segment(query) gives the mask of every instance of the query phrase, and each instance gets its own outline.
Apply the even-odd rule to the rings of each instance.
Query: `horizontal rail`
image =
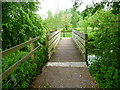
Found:
[[[55,40],[59,35],[58,33],[57,35],[50,40],[48,42],[48,46],[50,46]]]
[[[48,59],[50,59],[52,55],[53,54],[56,47],[60,39],[60,31],[56,31],[52,33],[51,33],[46,36],[46,46],[48,50],[47,51],[48,55]]]
[[[52,51],[52,48],[50,52],[48,51],[49,52],[48,56],[49,60],[54,52],[54,49]],[[53,45],[54,45],[54,48],[56,47],[59,42],[60,38],[58,38]]]
[[[85,34],[81,32],[74,30],[71,31],[83,39],[86,39]]]
[[[72,33],[72,38],[75,43],[77,46],[78,49],[79,47],[79,50],[82,54],[84,61],[85,59],[87,63],[87,45],[88,39],[87,34],[82,33],[78,31],[73,30]]]
[[[71,31],[60,31],[63,32],[73,32]]]
[[[54,32],[53,32],[49,34],[48,33],[48,38],[49,40],[61,31],[56,31]]]
[[[4,79],[14,71],[20,64],[28,58],[34,53],[42,46],[40,45],[37,47],[27,55],[14,64],[5,71],[2,75],[2,79]]]
[[[85,40],[79,36],[74,33],[72,34],[76,37],[77,41],[78,39],[80,43],[84,46],[85,46]]]
[[[49,53],[52,49],[53,47],[54,49],[55,45],[59,39],[60,35],[56,38],[55,38],[54,42],[48,47],[48,51]]]
[[[78,47],[80,52],[83,54],[85,53],[85,47],[82,45],[81,44],[79,41],[73,38],[74,42],[76,43]]]
[[[33,48],[34,44],[33,42],[39,39],[41,37],[39,36],[37,37],[32,39],[32,37],[30,40],[15,46],[2,52],[1,52],[3,56],[1,57],[4,57],[18,50],[19,50],[29,44],[31,44],[30,49],[32,45],[32,47],[31,52],[25,56],[17,62],[15,63],[11,66],[4,72],[3,71],[2,78],[3,79],[4,79],[12,73],[21,63],[31,56],[32,63],[33,61],[34,63],[34,58],[32,61],[32,56],[42,45],[41,44],[37,47],[35,49]]]
[[[2,53],[2,58],[10,54],[11,53],[15,52],[15,51],[19,50],[29,44],[39,39],[41,37],[39,36],[37,37],[32,39],[21,44],[15,46],[2,52],[0,52],[1,55]],[[0,56],[0,58],[1,58],[1,57]]]

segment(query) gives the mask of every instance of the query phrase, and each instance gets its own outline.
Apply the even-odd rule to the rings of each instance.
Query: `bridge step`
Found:
[[[86,62],[48,62],[46,66],[51,66],[64,67],[87,67]]]

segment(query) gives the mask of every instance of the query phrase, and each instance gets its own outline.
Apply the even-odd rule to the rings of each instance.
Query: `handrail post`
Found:
[[[85,34],[85,59],[88,67],[88,60],[87,62],[88,56],[87,57],[88,54],[88,50],[87,52],[88,46],[88,34]]]
[[[46,33],[46,38],[45,43],[47,54],[47,61],[48,59],[48,35]]]
[[[30,51],[32,52],[34,49],[34,42],[31,42],[30,45]],[[34,55],[35,54],[31,55],[31,59],[34,64]],[[31,40],[34,38],[30,37],[30,41]]]

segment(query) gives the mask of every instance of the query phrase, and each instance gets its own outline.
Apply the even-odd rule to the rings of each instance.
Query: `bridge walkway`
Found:
[[[61,40],[60,41],[54,54],[47,64],[48,65],[45,65],[43,69],[41,74],[37,76],[33,83],[34,83],[33,87],[36,88],[97,88],[97,85],[94,79],[91,77],[87,67],[86,63],[83,59],[81,55],[75,46],[72,40],[72,38],[64,38]]]

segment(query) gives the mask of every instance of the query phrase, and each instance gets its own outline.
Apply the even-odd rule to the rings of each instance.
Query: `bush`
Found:
[[[99,64],[101,63],[98,62],[96,62],[92,64],[89,68],[89,70],[92,76],[96,78],[95,79],[97,82],[99,87],[102,88],[119,88],[120,84],[120,70],[113,65],[114,66],[110,66],[104,65],[104,63]]]
[[[5,88],[27,88],[28,86],[36,76],[37,75],[39,74],[41,70],[40,70],[41,68],[37,71],[37,68],[42,67],[45,64],[46,60],[47,60],[45,54],[46,56],[45,52],[46,54],[46,49],[45,47],[41,47],[41,49],[36,52],[35,55],[35,63],[32,62],[32,60],[30,60],[30,58],[23,62],[21,64],[18,68],[5,79],[3,80],[2,87]],[[18,51],[14,53],[13,53],[6,57],[2,59],[2,68],[3,72],[12,65],[16,62],[21,58],[28,54],[28,52],[22,51]]]
[[[98,29],[96,32],[94,39],[95,40],[94,43],[96,49],[97,49],[94,54],[99,57],[101,58],[99,59],[98,59],[91,65],[89,69],[91,73],[91,74],[95,79],[97,81],[100,88],[118,88],[120,84],[120,75],[119,77],[120,72],[119,63],[120,65],[119,55],[120,51],[119,44],[118,44],[120,40],[120,35],[117,34],[120,32],[120,30],[116,27],[118,27],[118,23],[112,21],[118,21],[117,16],[114,15],[110,10],[106,11],[100,10],[95,13],[93,17],[96,19],[97,22],[96,25]],[[96,16],[98,18],[95,18]],[[92,39],[89,40],[92,41]]]
[[[96,47],[95,46],[95,36],[96,32],[94,31],[89,31],[88,34],[88,53],[91,54],[92,50],[93,52]]]

